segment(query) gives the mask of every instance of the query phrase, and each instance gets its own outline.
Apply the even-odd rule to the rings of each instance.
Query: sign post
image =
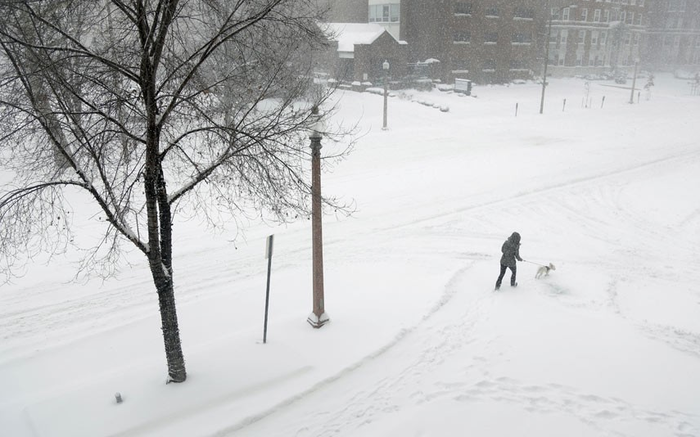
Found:
[[[272,260],[273,250],[274,235],[270,235],[267,239],[266,244],[266,257],[268,261],[267,277],[266,296],[265,305],[264,324],[263,343],[266,343],[267,331],[268,320],[269,302],[270,289],[271,269],[271,264]]]

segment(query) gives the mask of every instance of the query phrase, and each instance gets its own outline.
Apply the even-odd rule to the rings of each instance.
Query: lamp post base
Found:
[[[307,319],[307,321],[312,327],[317,329],[320,328],[331,320],[325,312],[319,317],[315,315],[317,314],[311,313]]]

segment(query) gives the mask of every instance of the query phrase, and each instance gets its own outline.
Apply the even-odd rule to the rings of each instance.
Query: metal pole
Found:
[[[269,304],[270,288],[271,272],[271,268],[273,248],[274,235],[270,235],[267,240],[266,253],[268,260],[267,280],[265,305],[264,326],[263,343],[266,343],[268,320]]]
[[[329,321],[325,314],[324,297],[323,259],[322,234],[322,221],[321,188],[320,163],[321,135],[319,132],[314,132],[310,137],[312,153],[312,257],[313,291],[313,314],[309,316],[308,321],[314,328],[319,328]]]
[[[637,75],[637,71],[639,62],[635,60],[634,73],[633,80],[630,98],[629,103],[632,104],[634,103],[634,95],[636,83]]]
[[[387,130],[387,123],[388,101],[388,69],[384,69],[384,88],[383,111],[383,130]]]
[[[544,67],[541,97],[540,110],[540,114],[543,114],[546,84],[547,82],[547,72],[549,57],[549,50],[551,35],[552,21],[552,17],[550,4],[549,0],[548,0],[546,5],[547,9],[548,18],[548,30],[546,39],[545,44],[545,52]]]

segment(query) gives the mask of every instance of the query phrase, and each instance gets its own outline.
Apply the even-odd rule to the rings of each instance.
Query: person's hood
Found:
[[[512,243],[518,244],[520,243],[521,237],[519,233],[517,232],[513,232],[513,234],[509,237],[509,241],[514,242]]]

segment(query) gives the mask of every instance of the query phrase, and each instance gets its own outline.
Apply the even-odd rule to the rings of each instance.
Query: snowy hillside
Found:
[[[684,81],[660,75],[650,97],[629,105],[630,91],[611,82],[591,82],[587,105],[583,80],[551,80],[544,114],[540,116],[538,84],[474,88],[475,98],[446,93],[397,93],[389,100],[389,129],[382,132],[382,97],[368,93],[339,94],[337,122],[359,123],[361,132],[353,154],[323,173],[323,192],[355,203],[357,212],[349,218],[328,211],[324,219],[325,305],[332,322],[316,331],[305,322],[311,308],[311,232],[309,220],[278,228],[243,220],[245,229],[211,233],[195,220],[175,224],[175,282],[184,352],[189,374],[187,383],[165,385],[166,372],[156,294],[143,260],[133,254],[133,267],[125,266],[116,278],[72,284],[74,253],[32,267],[25,276],[0,290],[0,435],[9,437],[102,436],[564,436],[700,437],[700,139],[698,135],[700,100]],[[502,242],[515,230],[522,234],[521,256],[532,263],[518,263],[518,287],[503,286],[494,293]],[[261,344],[266,279],[265,237],[275,234],[268,344]],[[99,236],[103,225],[90,207],[75,201],[76,223],[86,240]],[[535,280],[536,263],[556,265],[550,276]]]

